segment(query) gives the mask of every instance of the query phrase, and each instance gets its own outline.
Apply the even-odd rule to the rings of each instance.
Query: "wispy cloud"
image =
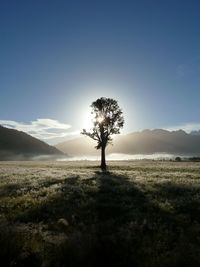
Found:
[[[188,133],[192,132],[193,131],[199,131],[200,129],[200,123],[184,123],[186,124],[182,124],[170,127],[165,127],[166,130],[173,131],[179,130],[181,129]]]
[[[44,118],[40,118],[33,121],[27,122],[29,123],[20,122],[9,120],[0,120],[0,125],[4,126],[8,128],[14,129],[25,132],[39,139],[46,140],[58,138],[62,138],[68,136],[76,135],[78,133],[76,132],[67,132],[67,130],[71,128],[71,125],[62,123],[56,120]]]

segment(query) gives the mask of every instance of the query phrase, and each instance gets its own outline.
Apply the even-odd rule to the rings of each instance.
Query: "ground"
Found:
[[[200,266],[200,163],[161,161],[133,161],[109,162],[108,172],[101,172],[98,166],[98,162],[80,161],[82,162],[0,162],[0,258],[2,266],[41,266],[45,267],[84,266],[88,267],[99,266],[127,266],[150,267],[161,266],[165,267],[182,266]]]

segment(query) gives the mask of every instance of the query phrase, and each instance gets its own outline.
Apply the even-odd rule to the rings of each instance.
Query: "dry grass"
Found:
[[[79,162],[0,162],[0,255],[6,266],[127,266],[200,266],[200,164],[188,162],[133,161],[109,162],[109,171],[103,173],[99,170],[97,162],[83,161]]]

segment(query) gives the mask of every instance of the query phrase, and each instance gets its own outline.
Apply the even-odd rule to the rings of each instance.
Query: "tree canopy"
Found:
[[[122,128],[124,124],[124,120],[123,113],[119,106],[117,101],[113,99],[104,97],[102,97],[91,103],[91,107],[92,109],[91,113],[93,114],[93,127],[89,132],[85,129],[83,129],[82,134],[88,136],[94,140],[98,142],[97,143],[96,149],[101,149],[102,153],[101,154],[101,165],[102,169],[106,169],[105,156],[105,149],[108,144],[111,143],[113,134],[118,134],[120,133],[120,129]]]

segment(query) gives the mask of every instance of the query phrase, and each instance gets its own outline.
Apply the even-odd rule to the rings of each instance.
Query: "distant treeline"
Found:
[[[175,161],[179,161],[179,162],[183,160],[186,161],[199,162],[200,162],[200,157],[193,157],[185,158],[177,157],[176,156]]]

